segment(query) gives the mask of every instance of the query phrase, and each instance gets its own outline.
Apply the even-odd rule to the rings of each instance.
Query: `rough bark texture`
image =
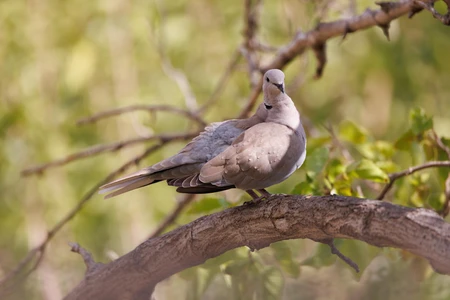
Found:
[[[159,237],[149,239],[127,254],[114,261],[88,273],[81,283],[68,295],[65,299],[148,299],[155,285],[160,281],[182,270],[202,263],[227,251],[238,247],[247,246],[253,249],[261,249],[277,241],[301,238],[320,240],[331,238],[344,238],[360,240],[379,247],[394,247],[404,249],[427,259],[435,270],[440,273],[450,274],[450,224],[445,222],[439,215],[430,210],[408,208],[385,202],[339,196],[310,196],[274,195],[267,200],[254,204],[232,208],[201,218]]]

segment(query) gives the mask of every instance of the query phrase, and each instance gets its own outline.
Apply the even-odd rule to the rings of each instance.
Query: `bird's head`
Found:
[[[271,69],[266,72],[263,78],[263,82],[264,104],[266,109],[270,110],[275,103],[272,102],[276,101],[280,95],[284,95],[285,93],[284,79],[285,77],[284,73],[280,70],[276,69]]]

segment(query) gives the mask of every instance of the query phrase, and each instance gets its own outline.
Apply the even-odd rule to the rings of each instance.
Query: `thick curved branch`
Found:
[[[130,299],[144,291],[151,291],[158,282],[182,270],[202,263],[225,252],[238,247],[247,246],[253,250],[264,248],[275,242],[291,239],[306,238],[318,241],[334,238],[357,239],[379,247],[394,247],[404,249],[427,259],[437,272],[450,274],[450,225],[434,212],[426,209],[413,209],[384,202],[341,196],[310,196],[274,195],[267,200],[255,204],[231,208],[199,219],[161,236],[149,239],[129,253],[106,265],[100,270],[89,275],[65,299]]]

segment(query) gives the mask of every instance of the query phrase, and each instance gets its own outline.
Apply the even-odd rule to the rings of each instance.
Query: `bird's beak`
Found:
[[[276,84],[274,83],[275,86],[283,93],[285,93],[284,86],[284,84]]]

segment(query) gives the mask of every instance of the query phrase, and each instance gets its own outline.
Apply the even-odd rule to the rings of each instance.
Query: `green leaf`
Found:
[[[316,173],[316,174],[320,173],[326,164],[328,160],[329,156],[329,149],[326,147],[320,147],[313,150],[309,155],[308,153],[308,158],[305,162],[305,169],[308,171],[312,171]]]
[[[276,268],[270,267],[265,267],[262,273],[263,279],[263,286],[262,297],[257,298],[264,299],[271,299],[275,300],[280,299],[281,294],[284,283],[282,274]]]
[[[356,278],[363,276],[365,270],[376,256],[380,254],[381,250],[380,248],[373,246],[357,240],[339,239],[335,239],[335,244],[342,253],[353,260],[360,268],[360,273],[355,273],[351,267],[346,264],[342,264],[351,269],[353,276],[358,277]]]
[[[411,110],[410,115],[411,129],[413,134],[417,135],[422,133],[427,130],[433,128],[433,119],[425,114],[425,111],[421,108],[415,108]]]
[[[378,182],[388,182],[389,180],[388,175],[382,170],[372,161],[366,159],[362,159],[361,161],[354,162],[347,167],[347,171],[350,175],[350,176],[363,179],[367,179]]]
[[[281,267],[286,273],[292,277],[296,278],[299,276],[300,272],[299,264],[293,260],[291,249],[290,249],[288,244],[289,243],[281,241],[283,242],[279,242],[271,244],[270,247],[274,252],[274,256],[275,258],[279,263]]]
[[[307,145],[307,149],[308,153],[311,152],[317,148],[325,146],[329,144],[332,139],[333,138],[329,135],[325,136],[321,136],[312,138],[308,138]],[[309,156],[308,154],[308,158],[309,160]]]
[[[421,193],[417,191],[414,191],[410,198],[411,203],[416,207],[423,207],[424,205],[424,200],[421,196]]]
[[[360,127],[351,121],[345,120],[340,124],[339,128],[339,132],[340,138],[349,142],[357,144],[361,144],[367,141],[368,137],[368,134],[366,130]]]
[[[444,202],[445,202],[445,197],[444,193],[440,193],[436,192],[435,193],[431,193],[428,199],[427,198],[427,203],[436,211],[442,210]]]
[[[328,180],[332,183],[336,180],[337,177],[342,177],[342,176],[345,172],[346,168],[342,162],[342,161],[336,158],[334,159],[333,159],[327,164],[327,168],[326,171]]]
[[[407,151],[411,149],[412,143],[415,139],[415,135],[413,133],[411,129],[406,132],[394,143],[394,147],[400,150],[402,150]]]
[[[210,212],[216,209],[222,208],[226,208],[230,206],[225,200],[221,198],[206,197],[197,202],[194,202],[187,211],[188,214],[202,214]]]
[[[309,195],[313,194],[316,187],[315,186],[313,183],[308,183],[310,182],[303,181],[296,185],[292,192],[292,194],[301,195]]]
[[[251,263],[251,261],[247,258],[241,258],[241,259],[224,264],[222,268],[223,273],[230,275],[236,275],[240,273],[243,269],[247,269]]]
[[[331,194],[334,194],[346,196],[353,196],[353,192],[351,186],[351,182],[349,179],[345,178],[341,179],[339,179],[334,181],[333,185],[333,189],[331,190]]]
[[[337,256],[332,254],[329,246],[321,243],[318,243],[316,250],[313,256],[303,261],[301,264],[302,265],[312,266],[317,268],[325,266],[328,266],[334,263],[337,257]]]

